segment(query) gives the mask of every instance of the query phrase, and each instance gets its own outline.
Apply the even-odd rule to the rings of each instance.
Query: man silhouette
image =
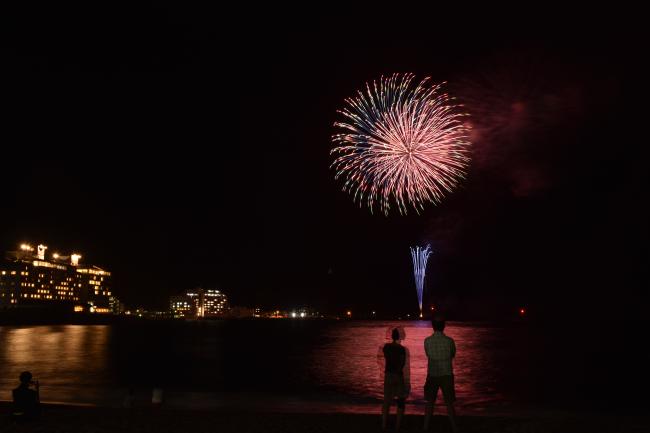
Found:
[[[12,391],[13,397],[13,416],[17,419],[29,419],[38,415],[39,411],[39,385],[38,381],[32,383],[32,374],[27,371],[21,373],[19,377],[20,385]],[[34,385],[36,389],[30,389],[30,385]]]
[[[453,432],[457,432],[456,418],[454,409],[455,395],[453,369],[453,365],[452,361],[456,353],[456,348],[454,340],[444,334],[445,322],[441,317],[433,317],[432,322],[434,333],[425,339],[424,346],[428,361],[427,379],[424,388],[424,392],[427,403],[425,409],[424,429],[428,430],[439,388],[441,389],[445,403],[447,407],[447,411]]]

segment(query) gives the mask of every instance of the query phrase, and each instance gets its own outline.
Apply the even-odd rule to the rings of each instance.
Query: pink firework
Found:
[[[469,131],[463,120],[464,114],[449,95],[441,92],[442,84],[429,85],[427,77],[415,86],[413,74],[395,74],[388,78],[382,77],[378,82],[366,83],[366,93],[359,91],[356,97],[345,99],[346,107],[338,112],[345,117],[344,121],[334,123],[343,131],[331,137],[336,147],[330,152],[336,156],[332,166],[336,171],[336,178],[343,177],[345,181],[343,189],[353,194],[355,202],[367,203],[372,212],[377,205],[384,214],[388,214],[394,201],[400,213],[405,214],[411,205],[418,213],[427,202],[438,204],[446,193],[452,191],[464,176],[469,159]]]

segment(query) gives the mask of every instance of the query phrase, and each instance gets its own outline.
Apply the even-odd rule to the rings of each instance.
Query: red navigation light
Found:
[[[521,308],[519,311],[520,315],[524,315],[526,312],[524,308]]]

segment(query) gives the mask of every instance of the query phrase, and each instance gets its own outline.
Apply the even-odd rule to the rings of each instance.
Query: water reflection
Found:
[[[410,365],[411,387],[410,401],[424,402],[423,388],[427,371],[427,361],[423,345],[424,339],[432,333],[431,324],[422,320],[405,324],[401,322],[394,323],[386,322],[361,322],[352,324],[344,329],[334,328],[327,330],[326,342],[314,352],[312,361],[313,377],[317,378],[319,385],[363,398],[369,396],[377,400],[383,398],[383,388],[381,371],[377,362],[377,346],[385,342],[387,328],[403,326],[407,337],[402,343],[410,352]],[[456,391],[459,405],[466,408],[477,410],[503,401],[503,397],[495,386],[499,376],[499,364],[494,355],[494,346],[498,338],[493,329],[474,325],[470,326],[449,323],[445,333],[456,340],[457,352],[454,368],[456,379]]]
[[[10,399],[10,390],[17,385],[17,376],[24,370],[31,370],[35,378],[40,381],[43,392],[47,394],[47,399],[51,401],[83,401],[90,398],[91,389],[96,389],[110,383],[111,377],[107,354],[110,326],[63,325],[61,326],[45,326],[0,328],[0,363],[2,370],[0,377],[0,387],[3,399]]]
[[[403,344],[410,352],[411,402],[422,403],[427,364],[422,341],[432,332],[430,324],[424,321],[404,322],[267,322],[261,321],[206,324],[144,324],[137,326],[103,326],[89,325],[14,327],[0,327],[0,399],[10,399],[20,371],[31,370],[41,383],[44,401],[120,405],[127,386],[136,386],[139,398],[150,399],[152,386],[162,380],[167,396],[177,395],[178,404],[200,407],[210,404],[233,404],[233,393],[242,393],[241,401],[248,407],[253,400],[270,401],[288,407],[286,402],[299,397],[302,410],[306,409],[303,395],[311,395],[318,404],[341,405],[337,410],[353,411],[365,405],[360,411],[374,410],[382,395],[383,355],[378,364],[378,348],[386,343],[386,328],[403,327],[406,335]],[[504,334],[493,328],[449,323],[446,333],[455,339],[458,350],[455,366],[458,403],[466,409],[480,410],[503,403],[503,352],[512,358],[516,350],[504,346]]]

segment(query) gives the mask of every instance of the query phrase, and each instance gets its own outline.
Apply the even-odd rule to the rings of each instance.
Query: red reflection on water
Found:
[[[383,363],[379,362],[377,348],[385,342],[387,328],[403,327],[406,335],[402,343],[410,352],[410,364],[411,392],[408,401],[420,404],[424,403],[424,393],[423,389],[427,371],[427,361],[424,349],[424,339],[433,333],[429,321],[413,321],[411,322],[360,322],[356,324],[351,323],[345,330],[339,328],[330,330],[326,343],[315,351],[312,366],[312,375],[318,379],[320,384],[361,398],[368,397],[377,400],[383,398]],[[497,372],[500,367],[492,355],[494,349],[491,344],[496,338],[492,329],[475,325],[463,325],[448,323],[445,333],[456,340],[457,354],[454,364],[455,381],[458,406],[479,411],[487,407],[497,405],[503,402],[503,396],[495,390]]]

